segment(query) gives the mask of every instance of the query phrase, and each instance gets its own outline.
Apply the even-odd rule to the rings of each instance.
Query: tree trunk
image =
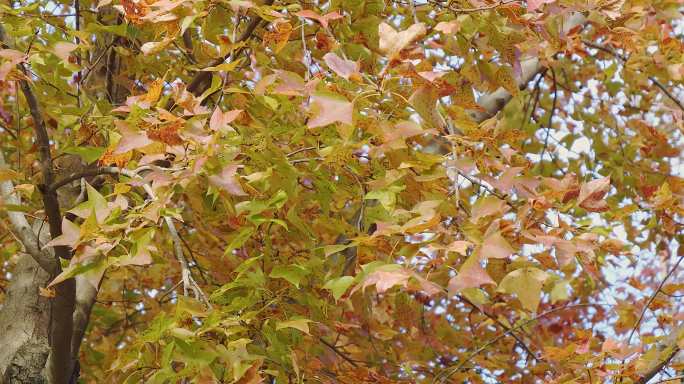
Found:
[[[43,297],[38,294],[38,288],[46,286],[50,279],[48,274],[27,254],[21,254],[14,270],[5,299],[0,309],[0,381],[7,384],[24,383],[46,383],[45,368],[50,349],[48,339],[48,334],[50,326],[50,302],[48,298]]]

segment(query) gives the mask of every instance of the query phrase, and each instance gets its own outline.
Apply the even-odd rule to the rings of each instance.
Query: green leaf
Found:
[[[281,266],[277,266],[273,268],[269,276],[273,278],[282,278],[286,280],[298,288],[302,279],[310,273],[310,271],[303,267],[298,265],[294,265]]]
[[[79,147],[70,147],[63,150],[65,153],[77,155],[81,157],[85,163],[91,163],[97,160],[102,156],[106,149],[98,147],[81,146]]]
[[[327,289],[331,291],[335,300],[339,300],[353,283],[355,278],[351,276],[344,276],[328,281],[323,287],[323,289]]]
[[[234,250],[242,246],[252,235],[255,231],[255,227],[245,227],[240,229],[237,233],[233,235],[231,240],[225,250],[224,254],[228,255]]]

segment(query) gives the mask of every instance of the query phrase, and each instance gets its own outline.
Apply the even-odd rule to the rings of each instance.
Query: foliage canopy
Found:
[[[48,381],[63,384],[75,371],[83,382],[217,383],[572,382],[643,383],[684,369],[676,357],[680,347],[681,240],[684,218],[682,159],[684,52],[680,2],[676,0],[426,0],[241,1],[237,0],[15,0],[0,4],[0,164],[3,204],[0,326],[9,326],[30,304],[18,304],[18,283],[29,284],[28,296],[53,315],[31,317],[42,341]],[[15,340],[0,357],[0,376],[10,377],[23,339],[8,331],[2,338]]]

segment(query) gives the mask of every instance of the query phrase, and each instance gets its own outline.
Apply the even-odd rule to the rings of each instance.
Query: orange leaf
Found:
[[[319,14],[314,11],[310,10],[303,10],[294,14],[294,15],[305,18],[312,19],[317,21],[326,29],[328,28],[328,24],[330,21],[339,19],[344,17],[340,13],[336,11],[322,15]]]

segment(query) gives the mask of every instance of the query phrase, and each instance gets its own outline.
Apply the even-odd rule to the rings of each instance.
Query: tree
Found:
[[[479,0],[187,1],[181,0],[15,1],[0,4],[0,193],[1,199],[0,376],[6,383],[145,382],[215,383],[574,382],[648,383],[674,376],[684,368],[676,357],[682,344],[681,309],[684,209],[682,159],[684,51],[680,1]]]

